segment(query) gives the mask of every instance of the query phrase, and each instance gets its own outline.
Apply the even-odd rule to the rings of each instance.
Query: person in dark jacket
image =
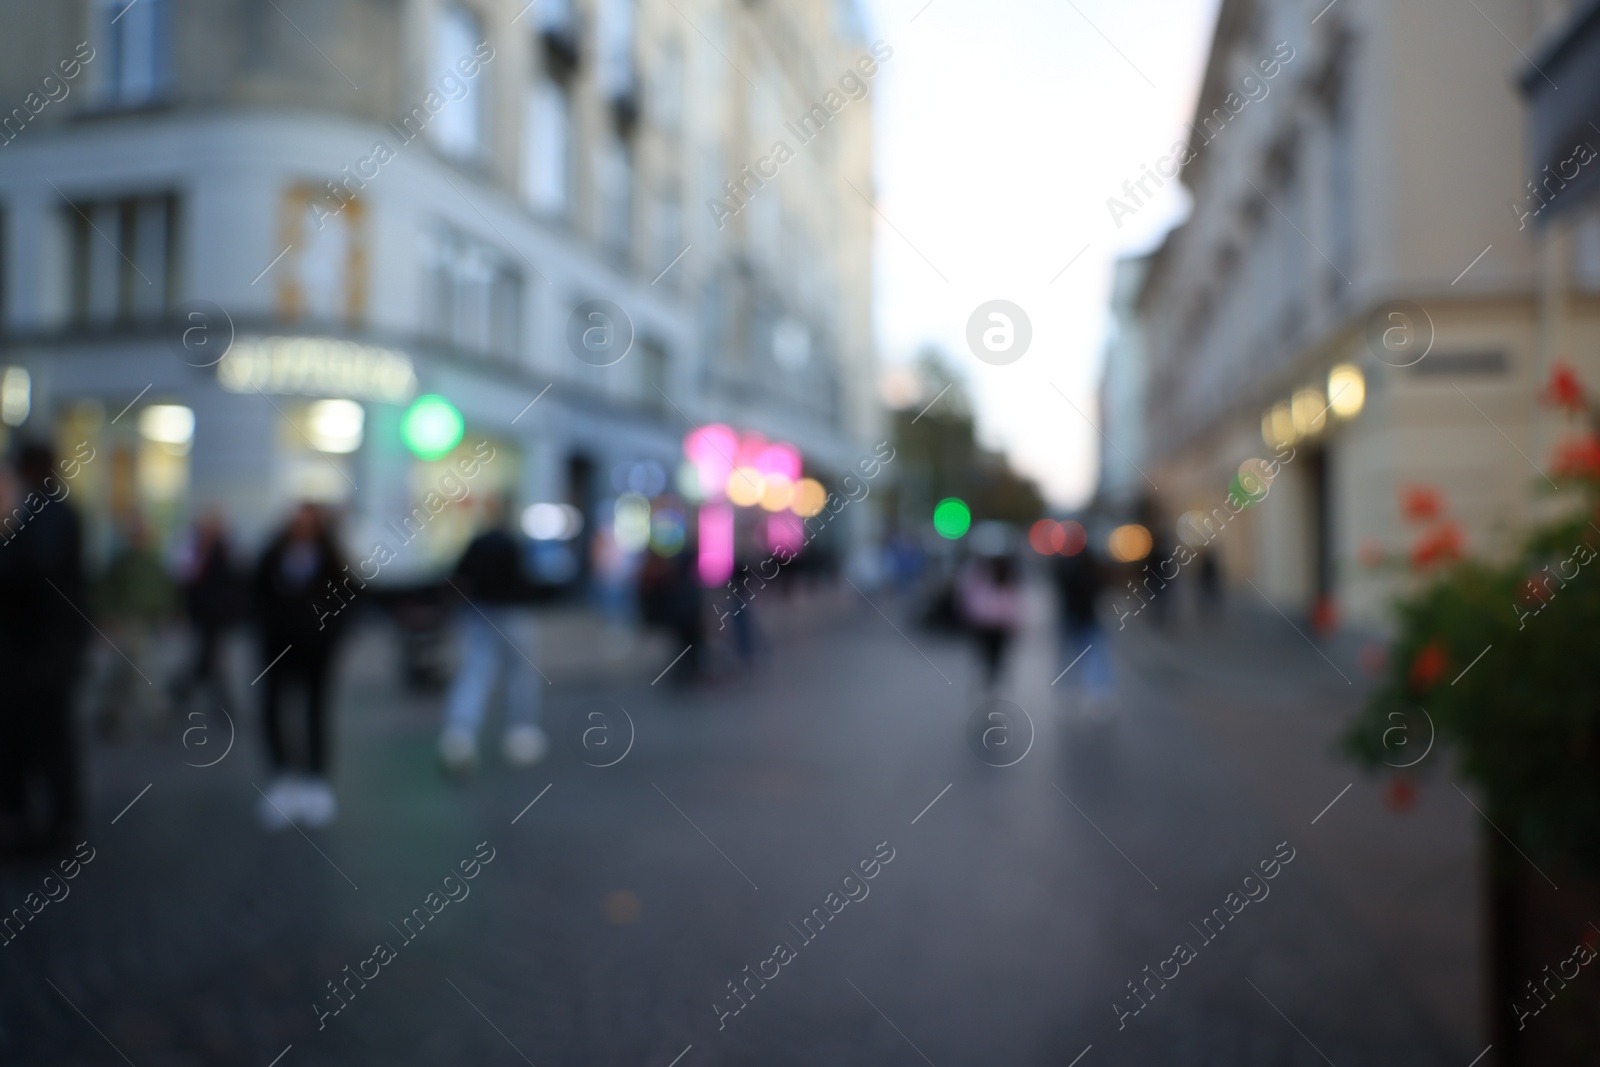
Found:
[[[477,762],[477,737],[494,685],[505,675],[506,727],[502,748],[505,759],[514,766],[528,766],[540,760],[548,749],[548,739],[539,724],[540,686],[546,682],[531,659],[534,643],[530,585],[522,568],[522,545],[507,527],[507,501],[492,496],[485,505],[485,527],[469,542],[448,580],[460,598],[461,663],[448,694],[439,746],[440,758],[448,772],[468,772]]]
[[[269,829],[281,829],[293,822],[315,827],[329,823],[336,813],[336,800],[327,779],[328,741],[332,726],[328,705],[329,678],[335,649],[345,618],[343,608],[355,589],[324,515],[314,504],[301,504],[283,530],[266,546],[255,572],[253,606],[265,668],[262,676],[265,732],[269,760],[276,778],[258,806],[258,816]],[[303,759],[291,760],[286,735],[286,699],[292,686],[304,691],[306,711],[306,741]]]
[[[72,696],[90,626],[84,613],[88,600],[82,561],[82,532],[77,512],[66,500],[71,488],[55,467],[51,451],[44,445],[24,444],[18,451],[15,477],[8,471],[0,475],[0,538],[0,676],[6,679],[7,697],[0,705],[0,846],[22,850],[52,849],[65,845],[82,820],[78,748],[72,717]]]
[[[247,610],[247,588],[235,561],[233,550],[221,515],[209,513],[197,522],[179,565],[184,608],[194,637],[194,657],[185,675],[174,686],[177,702],[182,705],[199,689],[207,690],[207,712],[229,704],[221,658],[222,643],[229,628],[242,620]]]
[[[1066,668],[1064,690],[1077,695],[1083,714],[1091,720],[1103,720],[1113,713],[1114,679],[1107,640],[1098,620],[1098,602],[1107,583],[1105,565],[1091,546],[1087,545],[1072,555],[1058,557],[1055,564],[1055,576],[1058,599],[1061,638]]]

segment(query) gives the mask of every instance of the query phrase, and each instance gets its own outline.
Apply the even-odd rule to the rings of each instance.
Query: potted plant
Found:
[[[1404,791],[1411,775],[1444,773],[1442,754],[1451,754],[1461,787],[1476,786],[1486,845],[1489,954],[1490,1039],[1501,1064],[1600,1064],[1600,891],[1600,433],[1600,406],[1590,401],[1573,370],[1558,365],[1542,400],[1561,411],[1570,428],[1547,472],[1557,491],[1555,517],[1534,523],[1511,554],[1499,559],[1472,558],[1437,492],[1412,488],[1402,496],[1402,511],[1421,528],[1407,561],[1418,577],[1396,604],[1396,632],[1376,691],[1343,739],[1347,751],[1372,771],[1396,774],[1390,789]],[[1432,759],[1420,758],[1431,740]]]

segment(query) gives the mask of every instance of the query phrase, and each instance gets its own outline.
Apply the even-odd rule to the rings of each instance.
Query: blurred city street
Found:
[[[1600,212],[1600,0],[53,0],[0,0],[0,1067],[413,1064],[1099,1067],[1103,1065],[1593,1067],[1600,1056],[1600,579]]]
[[[760,1064],[1068,1063],[1092,1044],[1091,1063],[1465,1063],[1480,1049],[1473,1012],[1473,916],[1473,811],[1438,781],[1402,816],[1383,807],[1376,785],[1357,781],[1328,749],[1334,726],[1356,699],[1362,677],[1346,648],[1325,661],[1277,617],[1236,607],[1226,625],[1173,621],[1192,641],[1136,624],[1113,637],[1125,697],[1111,726],[1072,728],[1046,598],[1030,598],[1029,625],[1006,690],[1038,727],[1030,749],[1013,767],[988,766],[968,741],[977,663],[967,643],[918,628],[888,599],[883,617],[847,586],[797,607],[774,601],[767,622],[790,633],[757,674],[735,674],[701,690],[648,683],[659,662],[635,664],[627,684],[563,683],[552,687],[547,720],[556,745],[543,765],[513,772],[491,751],[469,781],[441,776],[433,747],[438,700],[402,691],[387,629],[368,627],[352,640],[337,671],[341,820],[329,829],[267,835],[251,817],[262,775],[254,714],[234,714],[241,742],[211,768],[227,735],[219,718],[186,747],[175,727],[158,738],[96,746],[86,837],[96,853],[74,885],[1,954],[0,1058],[11,1063],[260,1064],[407,1063]],[[1193,928],[1283,841],[1295,858],[1211,946]],[[408,945],[397,924],[485,841],[492,852],[469,891]],[[796,925],[885,841],[894,856],[811,944]],[[1115,1007],[1181,940],[1200,956],[1119,1031]],[[400,954],[319,1030],[315,1005],[381,941]],[[716,1003],[786,940],[799,955],[719,1029]],[[39,873],[17,866],[0,873],[5,900],[21,898]]]

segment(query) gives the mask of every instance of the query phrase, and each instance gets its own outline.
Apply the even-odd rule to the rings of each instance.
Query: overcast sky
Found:
[[[1185,133],[1214,24],[1217,0],[865,0],[873,35],[896,49],[874,84],[879,221],[876,238],[876,323],[884,366],[907,361],[924,342],[949,350],[977,400],[982,439],[1007,451],[1017,467],[1037,479],[1053,504],[1082,504],[1092,491],[1101,438],[1051,385],[1092,419],[1106,329],[1112,265],[1117,256],[1150,249],[1187,208],[1175,182],[1117,228],[1105,203]],[[977,306],[991,299],[1008,299],[1029,314],[1035,335],[1027,355],[1007,367],[982,364],[965,346],[966,321]]]

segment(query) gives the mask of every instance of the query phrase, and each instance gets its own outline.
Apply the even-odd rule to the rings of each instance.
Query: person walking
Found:
[[[177,568],[184,605],[194,641],[193,661],[174,685],[175,702],[181,706],[188,704],[197,690],[206,690],[208,705],[227,706],[225,671],[222,659],[223,642],[229,628],[241,620],[246,612],[246,592],[221,515],[212,511],[199,520],[181,554]]]
[[[957,582],[957,600],[962,617],[976,639],[983,668],[984,690],[992,693],[998,686],[1012,639],[1022,620],[1023,601],[1016,560],[1008,553],[973,557],[963,568]]]
[[[521,563],[521,545],[507,526],[507,501],[493,496],[486,503],[483,530],[470,541],[448,580],[465,603],[460,610],[461,662],[447,696],[443,727],[437,747],[445,770],[460,775],[477,765],[477,738],[495,683],[505,676],[506,728],[502,745],[503,757],[514,766],[529,766],[543,758],[550,744],[539,723],[540,685],[546,683],[531,660],[534,621],[527,606],[532,592]]]
[[[72,716],[72,696],[89,630],[80,519],[66,498],[71,489],[56,471],[49,447],[30,443],[19,447],[15,472],[0,471],[0,513],[8,517],[0,552],[0,675],[6,679],[7,698],[0,702],[0,848],[31,853],[67,845],[82,821],[78,744]],[[12,521],[19,514],[29,517],[19,529]]]
[[[336,799],[327,778],[329,739],[332,727],[327,695],[334,652],[346,619],[339,593],[345,593],[342,555],[320,508],[304,502],[263,552],[255,572],[253,606],[263,657],[263,719],[269,761],[275,778],[258,803],[258,818],[269,829],[282,829],[294,822],[311,828],[327,825],[337,815]],[[286,700],[295,687],[304,694],[304,750],[298,759],[292,758],[287,730]]]
[[[176,605],[176,590],[147,524],[138,512],[130,512],[117,522],[119,544],[95,589],[96,615],[101,618],[118,655],[105,657],[106,670],[101,677],[94,716],[103,735],[118,735],[130,725],[149,728],[170,715],[165,689],[156,687],[161,675],[162,649]]]
[[[1077,694],[1084,716],[1091,721],[1105,720],[1114,710],[1114,680],[1106,636],[1098,623],[1097,605],[1106,583],[1105,567],[1091,546],[1086,546],[1071,556],[1057,556],[1054,575],[1058,598],[1061,640],[1067,675],[1066,692]]]

